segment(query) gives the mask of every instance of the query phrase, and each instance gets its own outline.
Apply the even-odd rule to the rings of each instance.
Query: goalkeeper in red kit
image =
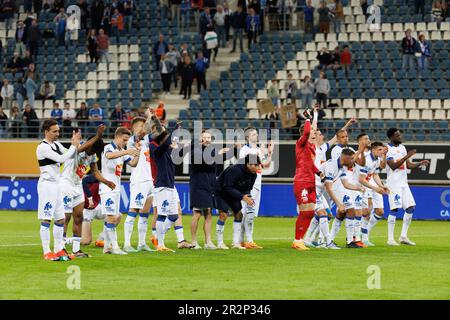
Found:
[[[304,125],[300,128],[301,136],[296,143],[296,168],[294,180],[294,193],[298,208],[298,215],[295,228],[295,239],[291,247],[297,250],[310,250],[305,245],[303,241],[304,236],[314,215],[316,200],[315,175],[321,175],[314,163],[316,153],[314,141],[315,137],[315,132],[317,128],[317,110],[314,110],[314,116],[312,125],[310,119],[307,119]]]

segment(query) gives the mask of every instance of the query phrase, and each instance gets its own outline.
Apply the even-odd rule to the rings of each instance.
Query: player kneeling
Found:
[[[218,245],[218,249],[228,249],[223,240],[224,226],[230,209],[234,216],[233,233],[233,240],[232,247],[238,249],[246,249],[240,242],[242,219],[242,200],[249,206],[254,206],[255,203],[250,194],[256,180],[258,170],[260,170],[261,161],[255,154],[249,154],[243,159],[239,160],[245,162],[230,166],[221,173],[217,179],[217,183],[214,201],[215,203],[215,208],[219,210],[219,218],[217,222],[216,229]]]

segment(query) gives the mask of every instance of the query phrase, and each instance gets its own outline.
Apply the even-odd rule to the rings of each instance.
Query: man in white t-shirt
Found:
[[[136,167],[139,160],[140,152],[140,147],[135,144],[135,148],[126,150],[124,149],[132,133],[126,127],[118,127],[115,132],[115,136],[113,142],[105,146],[102,156],[102,174],[107,180],[112,181],[116,187],[112,190],[104,184],[100,184],[99,192],[101,200],[102,213],[106,216],[105,223],[105,243],[103,252],[108,253],[121,255],[128,254],[119,248],[117,240],[117,233],[116,229],[121,220],[120,205],[121,176],[124,164],[128,163],[132,167]]]
[[[388,245],[395,246],[399,245],[394,239],[394,233],[397,211],[402,208],[405,211],[403,219],[403,226],[399,240],[401,244],[412,245],[416,244],[408,239],[407,233],[412,220],[412,217],[416,204],[407,181],[407,169],[414,169],[418,167],[430,165],[428,160],[423,160],[417,163],[413,163],[409,160],[416,152],[416,150],[407,151],[405,147],[402,143],[402,136],[400,131],[396,128],[390,128],[387,132],[387,136],[391,142],[388,144],[387,161],[387,177],[386,184],[391,191],[389,195],[389,201],[390,213],[388,219]]]

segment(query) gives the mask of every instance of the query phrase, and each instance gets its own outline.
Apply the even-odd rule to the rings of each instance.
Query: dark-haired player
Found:
[[[412,218],[416,203],[415,202],[407,181],[407,169],[415,169],[420,166],[425,166],[429,165],[429,160],[423,160],[417,163],[412,163],[409,159],[417,153],[415,149],[408,151],[402,143],[402,136],[400,131],[396,128],[390,128],[387,132],[387,136],[391,142],[388,144],[387,161],[387,177],[386,184],[390,190],[389,201],[390,213],[388,219],[388,245],[395,246],[399,245],[394,238],[394,233],[397,211],[402,208],[405,212],[403,218],[403,226],[399,240],[401,244],[412,245],[416,244],[408,239],[407,234]]]
[[[100,125],[97,130],[97,134],[85,143],[81,144],[74,156],[65,161],[61,177],[60,186],[62,191],[65,215],[73,215],[73,226],[72,251],[75,257],[83,258],[89,256],[80,250],[80,246],[82,227],[84,202],[85,202],[82,185],[82,180],[88,170],[95,176],[97,180],[113,189],[115,187],[114,183],[104,178],[96,166],[97,158],[96,153],[100,153],[103,147],[103,143],[102,136],[105,129],[105,125]],[[66,218],[66,224],[68,222]]]
[[[251,192],[257,177],[257,173],[261,166],[261,160],[257,155],[249,154],[244,157],[246,158],[241,158],[237,164],[228,167],[218,176],[217,181],[216,190],[214,200],[215,204],[215,208],[219,210],[219,218],[216,227],[218,245],[217,246],[218,249],[228,249],[223,240],[224,225],[230,211],[234,215],[233,232],[233,239],[232,248],[239,249],[246,249],[240,242],[242,218],[242,202],[244,202],[249,206],[255,206],[255,201],[251,197]]]

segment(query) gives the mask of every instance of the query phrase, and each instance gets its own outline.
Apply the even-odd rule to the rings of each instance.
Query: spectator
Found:
[[[3,85],[1,88],[0,94],[2,99],[2,107],[6,110],[10,110],[12,107],[12,103],[14,99],[14,87],[9,83],[10,82],[6,79],[3,80]]]
[[[331,55],[326,47],[323,47],[316,57],[319,61],[319,64],[318,69],[321,70],[325,69],[330,65],[332,60],[332,56]]]
[[[32,11],[32,4],[33,6],[32,0],[24,0],[23,2],[24,8],[24,12],[30,14]]]
[[[53,9],[54,0],[43,0],[42,3],[42,10],[48,13],[52,11]],[[30,0],[25,0],[25,3],[29,1]],[[24,12],[28,12],[28,11],[24,10],[26,11]]]
[[[331,11],[332,15],[334,16],[333,20],[334,24],[334,31],[337,35],[338,34],[341,32],[341,26],[343,22],[344,19],[343,6],[340,0],[334,0],[334,5],[332,10]]]
[[[44,84],[42,84],[39,91],[40,99],[42,99],[45,103],[45,100],[50,100],[48,99],[54,100],[55,90],[55,85],[52,83],[48,81],[45,81]]]
[[[431,59],[431,53],[430,44],[429,42],[425,40],[425,35],[420,33],[418,42],[416,43],[415,54],[417,58],[417,61],[419,74],[428,69],[429,63]]]
[[[360,4],[362,12],[367,19],[368,15],[367,10],[369,6],[368,5],[367,0],[360,0]]]
[[[60,12],[60,10],[65,8],[65,4],[64,2],[66,1],[62,0],[54,0],[53,5],[53,10],[55,11],[52,11],[56,13]]]
[[[93,107],[89,111],[90,128],[89,132],[94,133],[96,129],[95,128],[104,123],[103,120],[104,119],[104,115],[103,111],[98,103],[94,103]]]
[[[62,45],[64,44],[66,28],[67,21],[67,17],[65,13],[65,9],[61,8],[59,13],[55,16],[54,20],[55,26],[55,33],[58,44],[58,45]]]
[[[91,5],[90,12],[91,22],[92,28],[96,30],[97,31],[99,31],[101,24],[103,20],[103,16],[105,7],[103,1],[101,0],[94,0]]]
[[[182,59],[183,57],[183,55],[189,55],[192,59],[192,54],[189,48],[187,42],[186,44],[185,42],[180,45],[180,52]]]
[[[339,46],[337,46],[334,51],[334,52],[331,56],[331,60],[329,65],[326,67],[329,69],[333,69],[331,70],[335,71],[341,68],[341,51]]]
[[[110,116],[111,125],[111,132],[113,133],[118,127],[123,126],[124,123],[126,119],[126,115],[124,111],[123,113],[122,107],[120,103],[119,103],[117,104],[116,104],[115,108],[112,112]]]
[[[27,92],[25,87],[23,78],[19,78],[16,83],[15,91],[15,95],[17,102],[18,105],[21,111],[23,108],[24,100],[25,100]]]
[[[161,57],[166,54],[169,50],[167,42],[164,39],[164,35],[160,34],[159,37],[159,41],[154,44],[153,49],[153,56],[155,60],[156,66],[156,70],[158,71],[159,69]]]
[[[181,0],[169,0],[171,9],[171,20],[179,21],[179,15]]]
[[[344,70],[347,76],[350,66],[352,62],[352,55],[349,49],[348,45],[345,45],[343,49],[343,51],[340,58],[340,63]]]
[[[273,129],[277,127],[277,123],[279,119],[279,116],[280,108],[276,108],[274,112],[270,112],[265,115],[265,119],[268,120],[268,127],[269,129]]]
[[[27,41],[26,37],[27,35],[25,26],[22,20],[18,20],[17,26],[15,34],[15,52],[18,52],[20,57],[23,58],[25,57],[26,45]]]
[[[166,123],[166,112],[164,107],[164,103],[161,101],[160,100],[158,106],[155,110],[155,114],[156,116],[160,121],[164,126]]]
[[[199,24],[200,11],[201,13],[203,9],[203,0],[190,0],[192,10],[194,14],[195,24],[197,27]]]
[[[319,18],[319,30],[321,33],[328,34],[330,31],[330,10],[326,5],[325,1],[322,1],[318,10]]]
[[[312,107],[313,94],[314,90],[314,84],[310,81],[310,77],[309,76],[305,76],[301,83],[300,87],[301,97],[301,107],[305,109],[308,109]]]
[[[162,0],[158,1],[160,2],[161,15],[161,19],[167,20],[168,18],[169,4],[169,0]]]
[[[70,137],[74,127],[72,122],[76,117],[76,115],[75,110],[72,109],[70,103],[66,102],[64,105],[64,109],[62,112],[62,120],[63,130],[66,137]]]
[[[175,70],[176,70],[175,66],[171,63],[167,56],[168,55],[162,55],[159,68],[160,73],[163,84],[163,89],[166,94],[170,93],[170,88],[172,75]]]
[[[82,102],[80,106],[80,108],[77,112],[75,118],[77,122],[77,126],[83,130],[87,127],[87,125],[89,118],[89,113],[85,102]]]
[[[212,28],[213,26],[213,22],[209,7],[204,7],[204,11],[200,14],[199,23],[200,33],[202,36],[202,38],[204,38],[206,33],[208,30],[208,28]]]
[[[15,78],[15,74],[19,72],[22,72],[23,70],[24,65],[23,64],[23,60],[19,57],[19,53],[18,52],[14,52],[12,59],[9,61],[6,67],[5,72],[11,72]]]
[[[189,0],[182,0],[181,3],[180,7],[181,17],[181,28],[186,31],[188,31],[190,26],[190,17],[191,5],[191,1]]]
[[[76,43],[78,39],[78,30],[80,27],[80,22],[75,12],[72,12],[67,19],[66,26],[65,42],[66,48],[72,42]]]
[[[32,72],[34,77],[33,79],[37,84],[40,80],[40,75],[37,69],[36,70],[36,65],[34,63],[30,63],[24,72],[26,71],[26,74],[28,74],[28,72]]]
[[[10,30],[12,27],[12,23],[14,18],[15,12],[15,5],[13,1],[14,0],[3,0],[3,2],[1,6],[1,16],[4,18],[6,30]]]
[[[192,90],[192,84],[195,72],[195,66],[191,61],[191,59],[189,55],[185,55],[183,64],[182,65],[180,69],[181,83],[181,94],[184,95],[183,99],[190,99]]]
[[[34,80],[34,74],[32,71],[28,71],[27,76],[28,74],[27,79],[25,84],[27,97],[28,97],[28,104],[34,109],[35,93],[38,88],[38,87],[35,81]]]
[[[411,36],[411,29],[407,29],[405,33],[405,37],[402,40],[402,68],[405,69],[409,68],[411,70],[413,69],[414,61],[414,55],[417,41],[416,40],[416,39]]]
[[[314,14],[315,8],[312,6],[311,1],[312,0],[307,0],[306,5],[304,9],[304,32],[307,33],[313,33],[314,31]]]
[[[237,11],[232,14],[230,23],[233,30],[233,47],[230,53],[234,53],[236,50],[236,44],[238,38],[239,40],[240,50],[241,54],[244,51],[243,46],[243,31],[246,26],[246,13],[244,13],[242,7],[238,6]]]
[[[53,108],[50,114],[50,117],[55,120],[57,121],[59,126],[62,126],[63,111],[64,110],[60,109],[59,103],[55,102],[53,104]]]
[[[9,129],[11,138],[20,138],[21,136],[21,126],[23,122],[23,117],[18,107],[14,104],[10,113],[10,124]]]
[[[27,51],[26,49],[24,58],[22,58],[22,63],[24,71],[26,71],[30,68],[30,64],[33,64],[34,66],[34,61],[33,56],[32,58],[28,49]]]
[[[214,52],[213,63],[214,61],[215,63],[218,52],[218,38],[212,27],[208,29],[208,30],[204,37],[204,39],[207,51],[208,58],[211,59],[212,53],[213,50]]]
[[[124,3],[123,11],[124,23],[125,28],[129,31],[132,29],[133,15],[134,14],[133,12],[134,0],[125,0]]]
[[[268,94],[269,99],[271,99],[272,103],[275,107],[276,108],[280,107],[280,96],[279,92],[278,83],[277,79],[272,79],[271,83],[269,87]]]
[[[178,67],[179,63],[181,60],[181,56],[180,54],[174,45],[170,44],[169,45],[169,50],[167,54],[166,55],[167,59],[174,67],[171,76],[171,81],[173,81],[175,89],[177,89],[178,88],[177,84],[178,84],[177,78],[178,74]]]
[[[218,7],[217,5],[217,11],[214,16],[214,22],[216,27],[218,39],[218,46],[222,48],[226,47],[226,37],[225,18],[226,14],[225,14],[223,6],[219,5]]]
[[[118,43],[119,41],[119,36],[123,34],[124,27],[124,23],[122,14],[120,13],[118,9],[114,9],[114,12],[111,18],[111,23],[112,35],[115,35],[117,40]]]
[[[435,1],[433,4],[433,6],[431,12],[431,21],[437,23],[438,28],[440,28],[440,25],[442,21],[445,21],[445,14],[443,6],[441,2],[442,1]]]
[[[99,33],[97,37],[97,50],[99,58],[102,62],[106,60],[106,64],[107,62],[109,65],[110,60],[109,51],[109,37],[105,34],[103,29],[101,29],[97,32]]]
[[[224,2],[223,5],[225,16],[225,25],[226,39],[227,43],[229,41],[229,37],[231,24],[231,18],[232,12],[229,8],[229,6],[228,2]]]
[[[0,107],[0,137],[4,137],[6,135],[4,135],[7,130],[7,122],[8,118],[6,114],[4,113],[3,108],[4,107]]]
[[[86,0],[78,0],[77,5],[80,9],[80,20],[81,18],[80,25],[81,29],[86,30],[88,30],[87,20],[89,16],[89,8],[88,4]]]
[[[425,13],[424,14],[425,8],[425,0],[414,0],[415,10],[415,14],[419,14],[420,10],[422,14],[422,19],[424,19]]]
[[[41,39],[41,32],[36,19],[32,19],[31,25],[28,29],[27,39],[28,43],[28,48],[30,52],[30,55],[35,59],[37,59],[38,49],[39,43]]]
[[[197,82],[198,94],[200,94],[201,90],[202,85],[206,91],[207,88],[206,81],[206,71],[209,67],[209,62],[208,58],[204,57],[203,52],[198,50],[197,54],[197,58],[195,62],[195,75],[197,79]]]
[[[297,82],[293,77],[292,73],[289,73],[287,76],[287,81],[285,81],[284,86],[284,90],[286,91],[286,95],[287,101],[288,104],[295,103],[295,99],[298,87],[297,86]]]
[[[90,62],[91,63],[96,62],[94,63],[98,63],[99,58],[98,51],[98,45],[97,38],[95,34],[96,33],[95,29],[91,29],[89,33],[88,39],[87,42],[87,48],[89,52]]]
[[[316,100],[319,105],[322,104],[324,109],[325,108],[327,107],[327,102],[328,96],[330,89],[330,84],[326,76],[325,72],[321,71],[320,74],[320,78],[315,80],[314,86],[316,93]]]
[[[102,20],[100,24],[100,28],[103,29],[105,34],[109,36],[111,36],[111,27],[110,18],[112,14],[111,10],[111,6],[107,6],[109,5],[105,6]]]
[[[253,8],[249,8],[248,11],[248,15],[246,18],[246,27],[248,39],[248,46],[249,50],[252,42],[256,44],[257,42],[258,31],[260,28],[260,19],[258,15],[256,15],[255,11]]]
[[[30,104],[26,104],[25,109],[22,116],[23,122],[25,126],[26,137],[29,138],[37,138],[39,133],[39,121],[36,113]]]

